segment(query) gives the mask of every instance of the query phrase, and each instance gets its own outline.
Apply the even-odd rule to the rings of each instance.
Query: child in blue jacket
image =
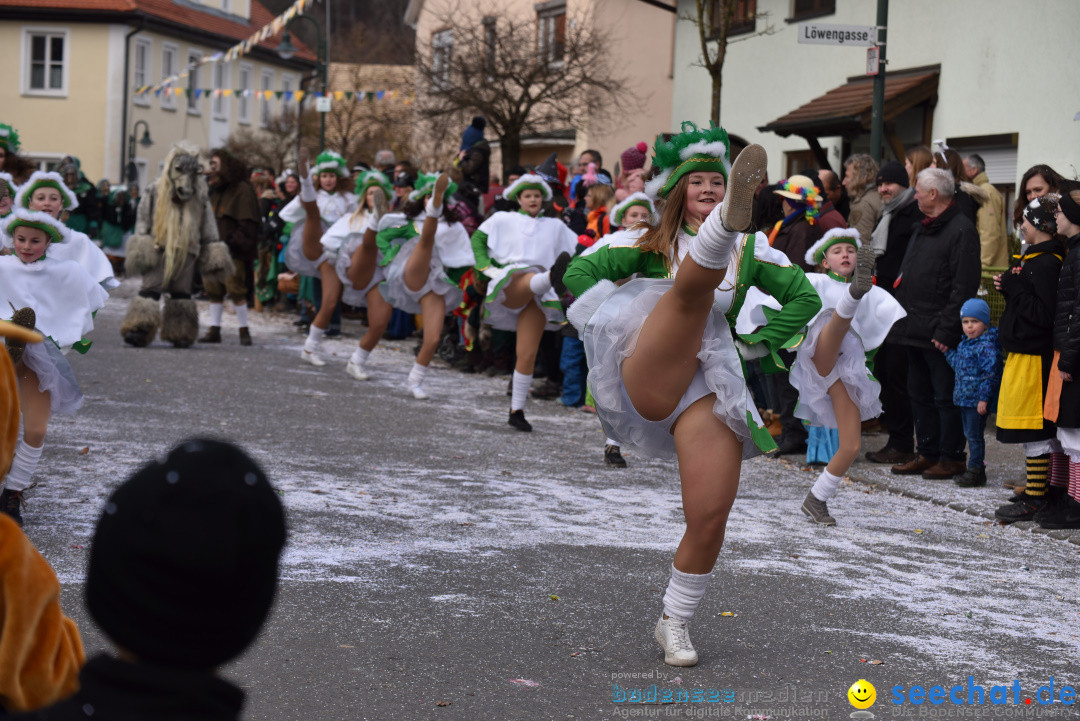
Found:
[[[960,487],[976,487],[986,485],[984,432],[991,401],[996,395],[1001,376],[1003,364],[997,328],[990,328],[990,312],[988,304],[983,299],[973,298],[964,303],[961,309],[962,327],[965,336],[956,349],[947,351],[946,358],[955,373],[953,401],[961,413],[964,434],[969,446],[968,469],[954,480]]]

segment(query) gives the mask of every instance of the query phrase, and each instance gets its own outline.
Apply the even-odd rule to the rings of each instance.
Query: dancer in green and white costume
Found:
[[[765,174],[766,158],[763,148],[751,144],[731,167],[727,133],[718,127],[701,130],[686,122],[682,133],[669,141],[657,140],[653,166],[661,172],[646,185],[646,191],[662,200],[659,224],[627,233],[637,238],[575,260],[563,280],[577,299],[567,312],[584,342],[589,368],[589,387],[608,436],[646,455],[678,458],[686,529],[672,564],[671,578],[663,598],[664,611],[653,632],[671,666],[692,666],[699,660],[686,628],[703,595],[724,539],[724,528],[737,491],[742,459],[776,448],[749,398],[740,351],[731,329],[749,288],[755,285],[779,300],[783,309],[762,328],[738,339],[743,352],[777,363],[775,352],[817,312],[821,303],[803,272],[770,247],[763,235],[747,234],[755,189]],[[617,288],[614,282],[636,275],[641,276]]]
[[[825,503],[836,495],[841,481],[861,450],[861,422],[881,415],[880,385],[867,368],[867,357],[881,345],[893,324],[907,315],[899,303],[886,291],[873,285],[874,249],[861,245],[859,233],[855,228],[837,228],[829,231],[805,253],[805,263],[823,268],[825,272],[806,275],[822,300],[822,309],[809,323],[805,338],[799,343],[790,375],[791,384],[800,394],[794,415],[816,426],[838,429],[839,445],[805,498],[801,510],[815,522],[824,525],[836,525]],[[757,299],[748,297],[738,327],[745,323],[753,327],[779,308],[773,299],[760,294]]]
[[[469,235],[456,215],[444,207],[446,201],[457,189],[445,173],[441,175],[420,175],[402,213],[390,214],[382,218],[376,241],[382,257],[380,264],[385,267],[386,278],[381,287],[382,294],[392,306],[409,313],[420,313],[423,321],[422,344],[408,378],[407,387],[414,398],[422,400],[429,397],[423,386],[429,365],[437,350],[446,314],[461,302],[460,279],[475,262]]]
[[[561,220],[541,216],[543,203],[552,199],[552,190],[538,174],[524,174],[503,192],[504,199],[519,202],[520,211],[497,211],[481,225],[471,238],[477,270],[489,279],[484,318],[494,329],[516,331],[516,361],[513,377],[509,425],[519,431],[531,431],[532,427],[524,417],[524,409],[544,328],[557,329],[566,321],[559,297],[565,289],[560,283],[577,244],[577,237]]]
[[[302,360],[316,366],[326,365],[319,353],[320,345],[336,306],[340,301],[343,287],[335,270],[337,255],[334,245],[324,246],[322,239],[324,232],[342,217],[354,211],[358,203],[357,197],[344,189],[344,181],[350,176],[344,157],[332,151],[325,151],[316,158],[316,164],[308,170],[306,154],[300,154],[300,193],[282,209],[280,216],[285,222],[294,224],[286,250],[286,263],[291,270],[302,275],[319,278],[323,286],[320,309],[312,321],[301,355]],[[320,185],[316,191],[315,178]]]
[[[346,373],[358,381],[370,380],[370,375],[366,369],[367,360],[390,323],[393,308],[385,300],[378,289],[385,276],[376,264],[379,258],[375,250],[375,234],[379,221],[387,212],[389,198],[393,195],[389,180],[380,171],[372,170],[359,174],[355,188],[360,203],[354,212],[339,219],[322,237],[323,247],[336,250],[335,271],[343,286],[342,301],[354,307],[367,308],[368,329],[358,344],[346,366]],[[363,245],[368,235],[368,246]]]

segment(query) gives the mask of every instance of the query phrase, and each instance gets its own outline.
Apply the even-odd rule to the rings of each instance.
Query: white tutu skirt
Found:
[[[790,371],[790,383],[799,393],[799,401],[794,413],[796,417],[810,421],[812,425],[836,428],[837,423],[828,390],[838,379],[842,382],[849,396],[859,410],[862,421],[875,418],[882,413],[880,398],[880,383],[871,375],[866,366],[866,358],[862,343],[850,330],[842,341],[839,356],[832,372],[825,378],[820,375],[812,360],[821,331],[831,317],[832,313],[821,313],[809,328],[805,339],[798,349],[796,357]]]
[[[50,393],[50,409],[52,414],[73,414],[83,405],[84,397],[70,365],[60,350],[49,338],[39,343],[27,343],[22,358],[23,363],[38,377],[39,389]]]
[[[611,438],[645,455],[661,458],[676,458],[676,450],[671,428],[680,415],[694,402],[710,394],[715,394],[714,414],[732,430],[743,444],[743,458],[751,458],[761,452],[752,439],[747,414],[759,428],[762,424],[746,385],[741,358],[736,348],[725,314],[715,306],[706,325],[698,358],[701,364],[689,387],[670,416],[661,421],[647,421],[635,409],[626,392],[621,371],[623,361],[633,354],[643,322],[674,281],[666,279],[635,279],[615,290],[603,302],[587,324],[582,338],[589,366],[588,381],[604,431]]]
[[[293,227],[286,249],[285,259],[287,267],[292,271],[301,275],[320,278],[319,266],[328,260],[332,265],[336,260],[336,254],[332,253],[323,246],[323,253],[314,261],[309,260],[303,253],[303,237],[304,222],[298,222]],[[324,234],[327,229],[327,224],[322,221],[322,230]]]
[[[418,291],[412,291],[405,285],[404,274],[407,261],[419,242],[419,235],[405,243],[385,269],[386,278],[380,290],[384,298],[395,308],[413,314],[421,312],[420,301],[429,291],[443,297],[447,312],[460,302],[461,289],[449,280],[434,250],[431,255],[427,280]]]
[[[505,288],[515,274],[523,272],[542,273],[548,270],[540,266],[515,265],[501,268],[491,267],[482,272],[489,278],[488,293],[485,303],[485,316],[484,321],[497,330],[516,331],[518,316],[525,306],[514,309],[505,306]],[[553,290],[549,290],[542,296],[534,297],[547,319],[547,330],[558,330],[567,322],[560,300]]]
[[[342,302],[353,307],[367,307],[367,294],[386,279],[385,269],[377,265],[368,284],[363,289],[355,289],[347,274],[351,264],[352,255],[361,242],[359,238],[354,242],[350,240],[341,248],[334,263],[335,270],[343,285]]]

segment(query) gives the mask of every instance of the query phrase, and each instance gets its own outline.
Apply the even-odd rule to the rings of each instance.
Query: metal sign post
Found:
[[[886,43],[887,30],[888,0],[877,0],[877,47],[879,51],[878,66],[874,81],[871,123],[871,155],[875,162],[880,165],[882,160],[883,126],[885,91]]]

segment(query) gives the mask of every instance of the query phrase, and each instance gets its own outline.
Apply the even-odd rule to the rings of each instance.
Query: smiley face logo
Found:
[[[860,679],[848,689],[848,699],[852,706],[858,709],[867,709],[875,703],[876,699],[876,689],[872,684],[864,679]]]

